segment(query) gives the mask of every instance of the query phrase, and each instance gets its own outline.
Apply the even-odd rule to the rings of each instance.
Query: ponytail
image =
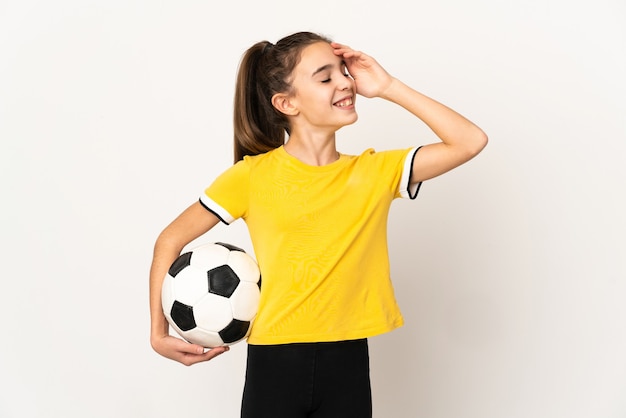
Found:
[[[264,69],[268,64],[267,49],[271,47],[269,42],[264,41],[256,44],[246,51],[241,61],[237,81],[234,102],[234,157],[236,162],[242,159],[246,155],[254,155],[266,152],[280,146],[284,143],[284,121],[280,121],[281,117],[271,103],[272,92],[268,90],[268,85],[263,79],[266,73]]]
[[[307,46],[316,42],[331,42],[326,37],[309,32],[299,32],[281,39],[274,45],[267,41],[262,41],[255,44],[245,52],[240,63],[237,77],[234,101],[234,163],[240,160],[247,155],[255,155],[267,152],[283,145],[285,141],[285,136],[290,134],[289,121],[285,115],[277,110],[271,103],[272,97],[277,93],[287,93],[291,92],[290,77],[300,58],[301,51]]]

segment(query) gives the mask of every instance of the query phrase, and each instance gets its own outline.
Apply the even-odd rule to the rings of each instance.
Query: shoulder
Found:
[[[243,159],[235,163],[235,165],[245,166],[249,168],[259,166],[266,164],[275,162],[277,158],[280,158],[281,154],[282,147],[280,147],[261,154],[253,155],[247,155],[243,157]]]
[[[227,168],[222,172],[222,175],[240,175],[249,172],[254,169],[270,163],[276,150],[273,150],[262,154],[254,155],[247,155]]]
[[[349,156],[357,163],[369,164],[390,165],[403,164],[408,157],[412,158],[416,148],[399,149],[378,151],[372,148],[368,148],[359,155],[355,156]]]

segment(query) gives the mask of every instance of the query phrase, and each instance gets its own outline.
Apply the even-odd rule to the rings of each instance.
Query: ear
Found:
[[[288,116],[296,116],[299,112],[292,102],[290,96],[284,93],[278,93],[273,96],[271,101],[273,106],[279,111],[284,114]]]

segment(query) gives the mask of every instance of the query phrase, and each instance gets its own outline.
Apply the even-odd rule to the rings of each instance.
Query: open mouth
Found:
[[[351,106],[353,103],[353,99],[350,97],[343,99],[333,104],[336,106],[339,107],[344,107]]]

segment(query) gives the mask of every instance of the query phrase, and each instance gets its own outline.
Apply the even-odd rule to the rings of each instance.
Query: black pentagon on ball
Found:
[[[191,258],[192,254],[190,251],[186,253],[182,254],[172,263],[168,272],[171,277],[175,277],[179,273],[186,267],[190,265]]]
[[[208,277],[209,291],[211,293],[228,298],[233,294],[240,281],[237,275],[229,265],[223,265],[212,269],[207,272]]]
[[[231,244],[221,242],[217,242],[214,244],[222,246],[230,250],[230,251],[234,251],[245,252],[244,250],[238,247]]]
[[[174,323],[183,331],[188,331],[196,327],[196,324],[193,313],[193,308],[189,306],[178,301],[174,301],[170,313],[170,315]]]
[[[233,319],[227,326],[218,333],[223,341],[227,344],[233,343],[240,340],[244,338],[250,326],[250,322]]]

